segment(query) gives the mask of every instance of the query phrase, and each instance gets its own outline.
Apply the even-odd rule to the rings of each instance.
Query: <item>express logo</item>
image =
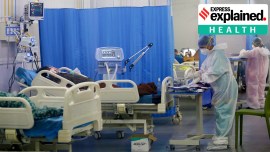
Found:
[[[217,34],[224,35],[257,34],[264,35],[268,33],[268,4],[200,4],[198,7],[198,34]]]
[[[211,12],[210,19],[213,21],[223,21],[223,23],[226,23],[228,21],[266,21],[266,17],[264,17],[264,11],[262,10],[259,11],[261,12],[255,13],[245,12],[241,9],[239,12],[234,10],[229,7],[211,7],[210,9],[212,13]]]
[[[205,20],[209,15],[209,11],[207,11],[204,7],[199,14],[199,16]]]

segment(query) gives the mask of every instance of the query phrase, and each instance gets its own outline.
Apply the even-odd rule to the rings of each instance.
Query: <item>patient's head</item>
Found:
[[[57,73],[60,71],[58,69],[52,66],[43,66],[45,67],[41,67],[41,68],[37,70],[37,73],[43,70],[47,70],[53,72],[53,73]]]

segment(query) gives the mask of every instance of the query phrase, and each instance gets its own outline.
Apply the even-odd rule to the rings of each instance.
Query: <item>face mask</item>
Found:
[[[207,55],[210,53],[210,50],[209,50],[205,48],[201,49],[200,49],[202,54]]]

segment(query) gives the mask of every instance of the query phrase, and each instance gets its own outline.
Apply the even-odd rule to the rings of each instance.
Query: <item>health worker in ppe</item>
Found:
[[[238,86],[236,81],[233,75],[229,59],[225,55],[224,49],[228,46],[225,44],[215,45],[215,41],[213,36],[201,36],[198,41],[198,45],[200,49],[203,54],[208,55],[202,64],[202,65],[200,70],[195,74],[200,80],[209,84],[212,88],[214,92],[212,99],[212,104],[214,105],[215,111],[216,125],[215,129],[216,133],[212,139],[213,143],[208,144],[207,150],[223,149],[227,149],[228,145],[228,138],[231,129],[233,125],[238,95]]]
[[[255,109],[257,109],[264,108],[265,98],[264,92],[266,84],[266,78],[268,73],[269,63],[269,57],[270,53],[268,49],[264,48],[264,45],[262,39],[258,37],[257,37],[253,39],[252,46],[253,49],[248,51],[244,50],[241,50],[239,56],[247,58],[246,73],[247,94],[247,102],[248,108]]]

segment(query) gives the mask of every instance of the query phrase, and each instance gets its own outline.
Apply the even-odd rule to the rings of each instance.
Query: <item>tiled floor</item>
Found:
[[[196,125],[195,106],[194,102],[190,101],[181,102],[181,108],[183,119],[180,125],[176,125],[172,124],[171,118],[154,118],[154,135],[159,139],[153,143],[151,150],[153,152],[165,152],[170,151],[169,146],[169,139],[182,139],[186,137],[186,135],[196,133]],[[230,139],[230,148],[219,152],[270,152],[270,140],[267,133],[266,123],[264,118],[248,116],[244,117],[243,147],[239,147],[237,151],[235,150],[234,145],[234,127]],[[94,137],[90,137],[84,140],[75,142],[73,143],[72,148],[74,152],[127,152],[131,151],[131,146],[130,137],[133,133],[127,129],[124,130],[125,134],[125,139],[117,139],[115,133],[118,129],[105,128],[101,133],[102,137],[100,140],[96,140]],[[203,111],[204,132],[208,134],[214,134],[215,122],[214,112],[213,108]],[[196,148],[193,146],[176,146],[175,151],[195,152]],[[202,152],[206,151],[207,144],[212,140],[208,139],[205,139],[200,141],[200,151]],[[240,94],[238,98],[245,99],[245,95]],[[142,133],[143,131],[141,129],[134,133]]]
[[[183,119],[180,125],[173,125],[170,118],[155,118],[154,122],[155,126],[154,135],[159,139],[153,143],[151,151],[154,152],[162,152],[171,151],[168,147],[169,141],[171,139],[180,139],[184,138],[187,134],[191,134],[196,132],[196,122],[195,111],[194,107],[183,103],[182,109],[183,115]],[[131,131],[125,129],[125,139],[117,139],[115,135],[116,129],[111,129],[105,128],[102,132],[102,139],[98,140],[91,138],[83,141],[77,142],[73,144],[73,151],[78,152],[86,151],[103,152],[126,152],[131,151],[130,141]],[[248,116],[244,118],[243,146],[243,147],[238,148],[238,152],[270,152],[270,141],[268,137],[267,130],[264,118]],[[204,132],[210,134],[214,133],[215,122],[213,113],[214,113],[213,109],[204,110]],[[175,151],[186,151],[191,152],[197,149],[193,146],[176,146]],[[232,135],[230,138],[230,149],[221,151],[219,152],[232,152],[236,151],[234,147],[234,128]],[[200,151],[206,151],[207,144],[211,141],[209,139],[205,140],[201,140]],[[142,130],[140,130],[136,133],[142,133]]]

